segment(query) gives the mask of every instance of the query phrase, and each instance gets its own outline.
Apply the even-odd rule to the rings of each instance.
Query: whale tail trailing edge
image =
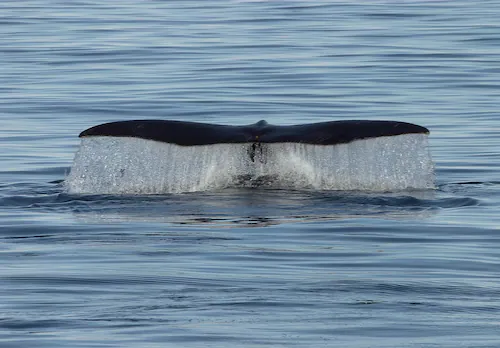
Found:
[[[241,126],[233,126],[191,122],[164,120],[133,120],[107,123],[92,127],[82,132],[79,137],[102,136],[129,137],[145,139],[184,146],[194,146],[220,144],[249,143],[298,143],[318,145],[332,145],[349,143],[356,140],[407,134],[428,134],[429,130],[424,127],[406,122],[390,121],[353,120],[337,121],[285,126],[278,126],[269,124],[264,120],[251,125]]]

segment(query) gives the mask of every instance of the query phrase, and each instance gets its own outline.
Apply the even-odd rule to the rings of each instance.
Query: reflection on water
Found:
[[[176,224],[211,225],[218,227],[250,226],[259,227],[294,222],[326,221],[365,217],[385,219],[403,219],[428,217],[436,212],[435,194],[433,190],[380,194],[373,194],[360,192],[308,191],[275,190],[259,188],[241,188],[212,192],[157,196],[84,196],[85,208],[73,207],[73,214],[79,219],[90,222],[101,221],[117,222],[122,221],[143,221],[166,222]]]

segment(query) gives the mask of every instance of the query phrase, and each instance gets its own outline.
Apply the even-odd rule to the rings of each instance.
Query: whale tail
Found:
[[[429,130],[424,127],[406,122],[390,121],[349,120],[285,126],[278,126],[269,124],[265,121],[260,121],[254,124],[242,126],[235,126],[168,120],[134,120],[106,123],[92,127],[82,132],[79,137],[99,136],[130,137],[139,138],[184,146],[192,146],[222,144],[247,143],[257,144],[268,143],[298,143],[318,145],[333,145],[347,143],[357,140],[406,134],[428,134]],[[259,151],[259,145],[255,146],[253,152]]]
[[[434,169],[428,146],[426,128],[409,123],[389,121],[338,121],[286,126],[275,126],[262,121],[249,125],[231,126],[189,122],[153,120],[138,120],[107,123],[90,128],[81,133],[82,141],[65,184],[69,193],[128,193],[150,194],[188,192],[245,186],[249,183],[259,186],[300,189],[388,191],[412,189],[426,189],[434,187]]]
[[[82,132],[79,137],[100,136],[127,137],[139,138],[184,146],[196,146],[220,144],[249,143],[248,154],[251,161],[265,163],[265,154],[268,148],[263,144],[274,143],[298,143],[318,145],[332,145],[348,143],[356,140],[415,133],[429,134],[428,128],[409,123],[393,121],[377,121],[357,120],[335,121],[308,124],[285,126],[272,125],[263,120],[251,125],[241,126],[234,126],[166,120],[134,120],[107,123],[92,127]]]

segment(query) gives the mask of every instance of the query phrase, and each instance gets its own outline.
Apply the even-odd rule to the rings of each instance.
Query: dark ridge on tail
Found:
[[[185,146],[240,143],[299,143],[321,145],[331,145],[347,143],[362,139],[409,134],[428,134],[429,130],[425,127],[405,122],[387,121],[351,120],[325,122],[299,125],[283,126],[272,125],[263,120],[251,125],[239,126],[222,125],[192,122],[165,120],[132,120],[107,123],[89,128],[81,133],[79,137],[98,136],[132,137],[169,143]]]

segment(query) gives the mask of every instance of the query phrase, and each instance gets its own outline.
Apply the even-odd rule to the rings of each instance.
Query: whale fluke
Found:
[[[266,187],[284,189],[347,190],[384,192],[434,188],[434,167],[428,145],[428,129],[411,123],[388,121],[349,120],[285,126],[271,125],[264,121],[249,125],[236,126],[165,120],[135,120],[101,124],[83,131],[80,135],[82,141],[74,159],[71,170],[64,184],[69,193],[100,194],[157,194],[217,190],[232,187]]]
[[[129,137],[139,138],[184,146],[194,146],[220,144],[251,143],[255,144],[266,143],[298,143],[318,145],[332,145],[349,143],[356,140],[389,136],[394,136],[406,134],[428,134],[429,130],[424,127],[410,123],[394,121],[350,120],[335,121],[285,126],[272,125],[263,120],[251,125],[234,126],[182,121],[164,120],[132,120],[107,123],[89,128],[81,133],[80,137],[100,136]],[[259,144],[254,147],[259,149]]]

